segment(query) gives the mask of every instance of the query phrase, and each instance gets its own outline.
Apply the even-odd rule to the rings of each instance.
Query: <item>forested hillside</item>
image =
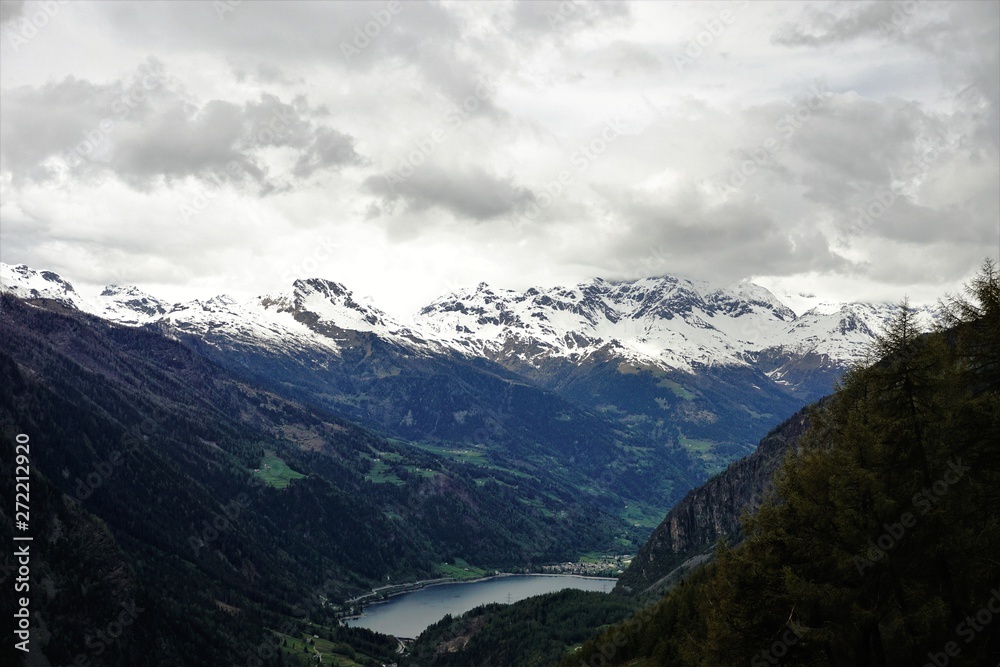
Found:
[[[735,547],[720,546],[714,563],[691,576],[660,601],[566,656],[560,665],[702,666],[787,664],[806,665],[995,665],[1000,657],[995,611],[1000,600],[1000,420],[1000,285],[995,265],[988,261],[963,296],[949,298],[944,305],[946,327],[926,335],[906,308],[879,340],[871,361],[847,373],[831,400],[812,415],[812,426],[775,476],[773,495],[744,524],[745,541]]]
[[[81,652],[88,656],[103,618],[109,623],[121,601],[156,611],[141,617],[101,658],[107,665],[132,665],[142,643],[156,643],[156,664],[234,664],[268,641],[265,663],[280,659],[272,644],[306,632],[329,635],[340,601],[380,583],[438,576],[442,564],[457,557],[491,568],[564,560],[605,544],[626,529],[620,521],[580,502],[570,490],[471,462],[451,460],[380,437],[316,409],[300,405],[236,377],[177,342],[151,331],[113,325],[54,303],[32,305],[3,294],[0,365],[0,432],[7,448],[19,432],[31,439],[36,544],[45,544],[45,558],[36,561],[34,647],[54,664],[68,664]],[[366,631],[355,630],[347,640],[375,646]],[[115,572],[90,581],[81,569]],[[7,486],[4,509],[13,507],[13,485]],[[9,532],[13,517],[4,513],[1,524]],[[14,564],[9,553],[2,560],[6,572]]]

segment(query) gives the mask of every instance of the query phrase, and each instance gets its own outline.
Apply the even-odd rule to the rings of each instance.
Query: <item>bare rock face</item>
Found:
[[[811,408],[804,408],[766,435],[752,454],[733,463],[724,471],[690,492],[669,512],[639,552],[627,571],[619,579],[616,590],[627,593],[639,593],[655,586],[675,569],[689,559],[710,550],[720,538],[738,539],[741,533],[740,518],[744,512],[753,512],[759,507],[775,473],[789,450],[796,446],[808,427],[808,414]]]

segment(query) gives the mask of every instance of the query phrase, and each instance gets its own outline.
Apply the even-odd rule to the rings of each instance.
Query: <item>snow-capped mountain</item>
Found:
[[[126,286],[108,285],[95,300],[84,305],[81,309],[111,320],[125,324],[140,325],[163,317],[172,308],[170,304],[147,294],[135,286]]]
[[[724,287],[667,276],[629,281],[590,280],[572,287],[531,288],[522,292],[481,285],[442,296],[404,323],[354,297],[343,284],[323,279],[296,280],[287,291],[240,300],[225,296],[170,305],[131,286],[108,287],[98,296],[86,299],[59,275],[26,267],[2,265],[2,290],[25,299],[50,299],[121,325],[150,327],[189,346],[225,367],[412,442],[499,443],[508,448],[541,437],[574,443],[591,430],[609,429],[652,448],[686,449],[705,473],[715,472],[750,449],[779,419],[829,392],[848,364],[864,358],[875,336],[896,311],[896,306],[871,304],[819,304],[798,315],[767,289],[747,281]]]
[[[718,290],[705,283],[667,277],[618,282],[597,279],[569,288],[532,288],[522,293],[509,290],[496,290],[483,283],[473,290],[461,290],[437,300],[419,312],[417,327],[427,337],[468,353],[500,360],[518,359],[529,364],[556,357],[579,362],[595,355],[612,355],[640,364],[690,371],[702,366],[754,364],[762,352],[825,356],[833,364],[844,365],[863,357],[875,335],[894,314],[895,305],[843,304],[831,311],[828,306],[813,308],[799,317],[765,288],[746,282]]]
[[[382,311],[358,302],[347,288],[336,282],[320,279],[296,280],[289,292],[261,296],[245,301],[239,301],[227,295],[172,304],[147,294],[137,287],[109,285],[98,296],[89,298],[80,295],[69,282],[52,272],[34,270],[24,265],[0,264],[0,285],[3,291],[25,299],[50,299],[110,321],[130,326],[153,325],[169,333],[204,337],[210,344],[225,341],[247,345],[270,346],[276,351],[339,353],[342,343],[358,332],[370,332],[390,340],[401,341],[412,334]]]
[[[72,285],[57,274],[50,271],[36,271],[22,264],[14,266],[0,263],[0,290],[24,299],[50,299],[62,302],[76,308],[84,310],[83,305],[84,299],[77,293]]]
[[[336,354],[362,333],[413,349],[452,350],[468,357],[483,357],[508,365],[536,366],[552,359],[578,364],[592,358],[617,358],[637,365],[692,372],[701,367],[757,365],[762,358],[781,359],[765,371],[779,383],[784,373],[777,369],[791,357],[817,356],[829,365],[844,366],[863,357],[875,336],[893,316],[897,306],[865,304],[821,304],[798,316],[767,289],[747,281],[719,289],[705,282],[666,277],[611,282],[598,278],[570,287],[531,288],[523,292],[494,288],[484,283],[440,297],[420,311],[409,328],[377,308],[359,302],[343,284],[323,279],[296,280],[287,293],[270,294],[242,302],[223,296],[170,305],[131,286],[108,286],[97,298],[85,299],[66,280],[51,272],[3,264],[1,274],[3,290],[26,299],[51,298],[103,318],[127,325],[155,325],[177,332],[249,344],[270,345]]]

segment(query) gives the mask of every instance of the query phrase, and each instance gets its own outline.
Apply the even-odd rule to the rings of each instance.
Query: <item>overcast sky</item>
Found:
[[[109,2],[4,2],[0,3],[0,259],[60,272],[84,291],[109,283],[133,283],[167,299],[277,292],[302,275],[336,279],[391,313],[405,315],[449,289],[484,282],[511,288],[672,274],[724,284],[749,277],[777,291],[810,292],[834,300],[931,300],[959,286],[1000,243],[999,2],[521,2]]]

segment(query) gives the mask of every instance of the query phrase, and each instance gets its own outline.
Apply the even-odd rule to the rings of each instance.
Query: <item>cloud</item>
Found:
[[[808,46],[816,48],[869,36],[889,36],[896,26],[905,24],[905,20],[913,10],[909,6],[916,7],[917,3],[910,3],[904,11],[902,3],[877,1],[860,3],[832,3],[819,7],[806,5],[797,21],[784,23],[777,29],[773,37],[775,43],[790,46]]]
[[[596,0],[543,0],[531,2],[518,2],[513,5],[514,30],[535,33],[569,32],[582,28],[605,27],[610,23],[627,21],[632,17],[629,5],[623,2],[604,2]]]
[[[449,211],[459,218],[470,218],[476,221],[484,221],[520,211],[536,198],[530,189],[515,184],[511,177],[499,177],[477,166],[448,170],[428,164],[418,168],[409,178],[400,178],[394,174],[375,175],[366,179],[364,184],[369,192],[381,196],[384,210],[400,200],[406,203],[409,210],[418,212],[433,208],[439,208]]]
[[[217,184],[220,176],[228,181],[256,183],[262,193],[287,186],[289,177],[306,178],[319,171],[332,171],[365,163],[356,150],[353,136],[316,123],[311,116],[318,115],[303,96],[290,103],[263,91],[258,98],[241,104],[217,99],[198,104],[191,102],[158,62],[152,60],[127,80],[103,84],[72,78],[38,87],[20,87],[4,94],[0,107],[3,111],[1,169],[11,172],[16,180],[55,181],[61,168],[78,177],[97,178],[113,175],[138,188],[149,188],[161,178],[168,182],[189,176]],[[278,173],[270,154],[271,149],[290,149],[296,158],[289,174]]]
[[[259,60],[255,61],[234,61],[230,63],[233,75],[238,83],[246,83],[293,85],[297,83],[304,83],[304,79],[291,77],[281,68],[273,63]]]
[[[845,267],[849,262],[832,252],[823,233],[807,224],[792,224],[775,216],[768,205],[750,197],[722,199],[717,194],[686,179],[681,180],[670,188],[653,190],[634,188],[624,192],[610,190],[602,193],[623,226],[601,244],[602,261],[621,274],[631,277],[676,273],[695,277],[704,276],[706,266],[711,266],[714,280],[732,281],[757,273],[781,275],[806,271],[827,271]]]
[[[70,2],[25,44],[9,37],[38,4],[4,3],[0,84],[0,215],[4,260],[55,267],[71,276],[95,277],[115,267],[195,290],[266,289],[329,234],[341,247],[318,272],[397,303],[426,294],[442,279],[522,284],[673,273],[717,281],[766,274],[837,294],[870,282],[865,294],[899,295],[900,279],[941,291],[908,266],[929,266],[935,281],[950,280],[995,250],[1000,203],[1000,5],[994,2],[614,3],[577,1],[494,3],[401,2],[394,14],[386,2],[242,2],[220,15],[217,2]],[[802,116],[815,80],[825,81],[829,96]],[[692,43],[700,48],[697,65],[679,71],[674,62]],[[753,172],[739,188],[722,187],[747,163]],[[610,120],[624,129],[612,142],[600,138]],[[941,135],[950,145],[935,153],[928,147]],[[790,135],[782,118],[800,112]]]
[[[300,178],[305,178],[320,170],[335,170],[346,165],[355,165],[362,164],[363,160],[354,149],[355,140],[350,136],[333,129],[324,127],[316,130],[311,142],[297,160],[293,173]]]

